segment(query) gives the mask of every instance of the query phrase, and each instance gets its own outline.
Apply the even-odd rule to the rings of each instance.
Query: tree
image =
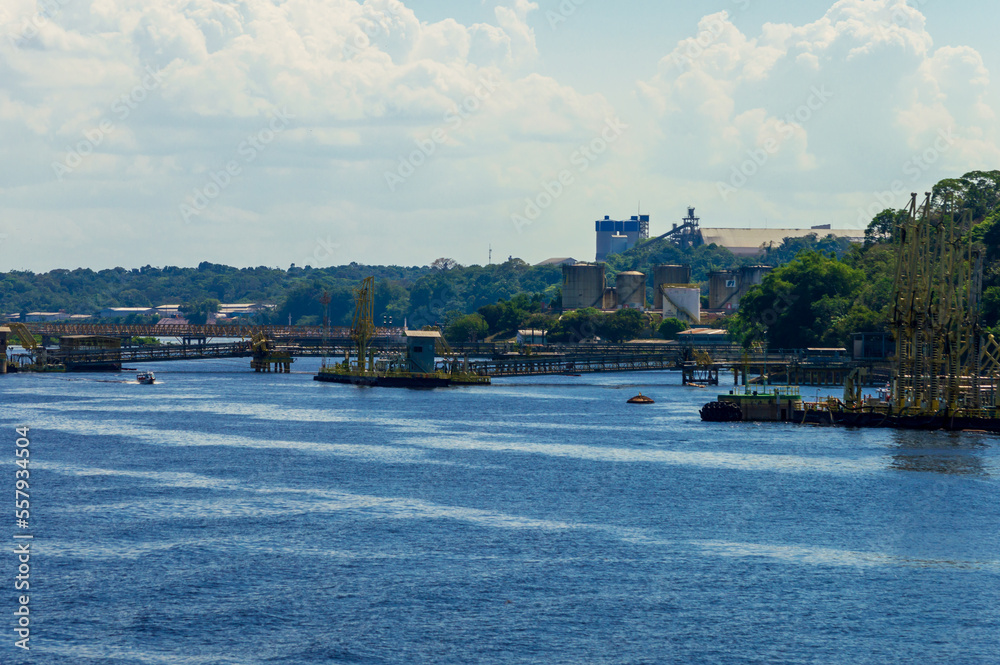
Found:
[[[195,325],[205,325],[210,314],[218,312],[220,302],[216,299],[208,299],[193,303],[184,303],[179,308],[179,312],[183,314],[190,324]]]
[[[674,340],[679,332],[689,329],[688,323],[679,319],[671,317],[663,320],[658,329],[658,334],[663,338],[669,340]]]
[[[490,335],[502,332],[513,332],[520,328],[532,313],[540,311],[540,296],[534,298],[525,294],[520,294],[510,301],[501,300],[494,305],[489,305],[479,308],[478,312],[487,324]]]
[[[151,305],[148,297],[143,293],[136,289],[129,289],[120,293],[118,299],[122,307],[150,307]]]
[[[548,338],[552,343],[576,343],[590,339],[598,335],[604,316],[601,312],[593,308],[586,308],[569,312],[563,315],[556,324],[550,330]]]
[[[741,301],[739,311],[733,318],[728,328],[747,346],[767,335],[770,348],[801,348],[816,346],[829,339],[826,333],[835,318],[847,314],[860,293],[866,278],[865,273],[837,259],[814,252],[806,252],[791,262],[773,271],[765,277],[761,285],[753,287]]]
[[[865,247],[869,247],[875,244],[891,242],[895,239],[898,229],[908,218],[908,212],[905,210],[898,210],[886,209],[876,215],[869,224],[865,232]]]
[[[456,319],[447,326],[444,334],[447,340],[454,343],[471,342],[479,341],[487,335],[489,327],[485,319],[479,314],[469,314]]]
[[[637,338],[646,327],[646,320],[643,314],[637,310],[631,309],[622,309],[609,316],[604,316],[598,329],[601,336],[613,342],[619,343]]]
[[[430,267],[435,270],[450,270],[457,267],[461,267],[455,259],[441,257],[433,261]]]
[[[995,327],[1000,321],[1000,286],[991,286],[984,291],[982,299],[982,312],[983,324],[988,327]]]

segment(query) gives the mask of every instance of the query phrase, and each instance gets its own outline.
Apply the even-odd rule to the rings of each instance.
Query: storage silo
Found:
[[[575,310],[589,307],[602,308],[606,284],[603,264],[593,264],[580,263],[563,266],[563,274],[562,297],[564,310]]]
[[[761,284],[764,278],[773,268],[769,266],[747,266],[740,269],[740,285],[743,291],[740,295],[745,295],[746,291],[752,286]]]
[[[654,267],[654,279],[653,283],[654,301],[654,307],[657,311],[662,310],[663,306],[662,293],[660,289],[660,285],[686,285],[691,283],[691,265],[659,265]]]
[[[676,318],[699,326],[701,319],[701,289],[696,287],[660,286],[660,293],[663,302],[662,311],[664,318]]]
[[[723,309],[734,310],[738,309],[740,288],[739,283],[739,271],[717,271],[709,274],[709,309]]]
[[[617,274],[616,283],[618,302],[618,306],[622,308],[630,308],[644,310],[646,302],[646,275],[640,272],[630,271]]]

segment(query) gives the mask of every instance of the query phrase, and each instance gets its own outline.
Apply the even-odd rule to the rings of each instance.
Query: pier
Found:
[[[727,383],[731,375],[733,384],[790,383],[806,386],[842,386],[847,376],[857,367],[863,367],[866,385],[883,385],[888,375],[887,362],[857,362],[845,357],[823,357],[807,350],[777,353],[750,352],[731,345],[701,350],[674,342],[646,341],[630,343],[595,343],[520,347],[510,342],[474,342],[451,345],[456,358],[468,358],[470,370],[483,376],[503,377],[649,371],[681,370],[685,384],[716,385]],[[168,332],[157,326],[131,326],[112,324],[17,324],[23,345],[37,335],[45,341],[58,340],[64,343],[55,347],[29,343],[18,357],[21,371],[42,371],[58,368],[73,371],[115,370],[138,363],[231,358],[251,358],[251,368],[259,372],[289,372],[297,357],[340,358],[353,344],[347,328],[331,328],[296,326],[171,326]],[[378,328],[370,346],[379,354],[400,353],[406,348],[402,328]],[[129,340],[136,337],[177,338],[185,343],[129,345]],[[94,340],[100,348],[80,346],[84,339]]]

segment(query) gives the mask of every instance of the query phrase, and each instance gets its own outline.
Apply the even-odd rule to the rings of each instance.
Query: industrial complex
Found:
[[[785,238],[801,238],[813,234],[824,237],[832,235],[837,238],[844,238],[861,243],[864,239],[863,231],[855,229],[832,229],[829,224],[800,229],[703,228],[700,224],[700,218],[696,216],[694,207],[688,207],[688,215],[656,239],[669,238],[681,246],[716,245],[727,249],[737,256],[746,257],[760,256],[768,249],[780,246]],[[633,215],[629,220],[617,221],[607,216],[595,222],[596,238],[596,250],[595,261],[602,262],[610,255],[623,253],[635,247],[639,242],[650,238],[650,215]]]
[[[609,215],[595,222],[596,246],[595,263],[584,262],[568,257],[551,258],[537,265],[561,266],[563,271],[562,304],[564,310],[593,308],[604,311],[631,309],[655,312],[696,325],[735,312],[742,297],[754,286],[760,284],[771,268],[767,266],[748,266],[709,273],[706,287],[692,282],[691,265],[661,265],[652,267],[652,275],[626,271],[609,278],[605,263],[609,256],[626,252],[650,237],[650,215],[640,213],[625,220],[614,220]],[[797,238],[816,235],[850,239],[853,243],[863,241],[863,232],[858,230],[834,230],[828,224],[804,229],[762,229],[702,228],[694,207],[688,207],[686,217],[655,239],[667,239],[682,247],[716,245],[727,249],[737,256],[747,258],[764,255],[768,249],[779,246],[785,238]]]
[[[900,226],[890,325],[896,344],[886,386],[876,397],[865,396],[861,388],[868,377],[866,367],[856,366],[843,378],[844,398],[805,403],[797,386],[790,385],[729,391],[701,409],[704,421],[776,421],[868,427],[961,430],[1000,432],[1000,344],[980,322],[980,305],[984,267],[984,248],[968,239],[972,226],[971,212],[957,212],[949,200],[940,212],[932,209],[932,193],[927,193],[921,206],[913,193],[906,220]],[[764,373],[765,383],[779,377],[775,373]],[[783,378],[790,384],[792,373],[788,367]],[[855,343],[865,344],[863,335]]]

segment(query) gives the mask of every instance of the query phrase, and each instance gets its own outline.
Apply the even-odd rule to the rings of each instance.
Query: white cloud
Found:
[[[682,42],[662,60],[656,77],[639,83],[639,93],[658,117],[659,148],[685,154],[685,160],[667,159],[657,165],[668,175],[729,181],[733,167],[738,168],[771,137],[781,145],[752,177],[746,189],[781,197],[789,192],[819,192],[870,191],[903,176],[902,169],[913,153],[931,147],[942,131],[951,131],[956,139],[953,148],[943,153],[920,185],[925,187],[939,171],[951,175],[973,168],[987,167],[999,158],[993,113],[987,101],[989,74],[978,52],[969,47],[935,49],[922,13],[902,0],[838,0],[820,20],[805,25],[767,24],[755,38],[742,33],[724,12],[703,18],[696,36]]]
[[[709,15],[659,63],[658,73],[636,83],[640,104],[582,92],[546,74],[564,53],[542,53],[554,36],[536,2],[525,0],[489,0],[479,21],[423,20],[400,0],[50,0],[62,8],[41,16],[35,0],[9,0],[0,6],[0,233],[46,238],[46,243],[24,245],[35,266],[227,262],[244,264],[301,262],[304,247],[332,234],[342,246],[340,260],[423,262],[493,243],[498,255],[589,255],[591,218],[632,210],[638,198],[658,221],[695,203],[713,223],[769,219],[774,223],[855,222],[856,209],[898,177],[910,182],[914,161],[949,131],[955,140],[916,176],[915,189],[973,168],[989,168],[999,160],[990,71],[979,52],[968,46],[935,46],[922,12],[899,0],[839,0],[820,19],[806,24],[770,23],[749,35],[725,12]],[[575,183],[522,235],[515,234],[510,217],[568,167]],[[235,160],[241,171],[190,224],[184,224],[178,209]],[[582,172],[570,160],[600,136],[607,119],[620,115],[631,128]],[[764,149],[768,160],[736,195],[722,201],[716,185]],[[283,109],[295,117],[248,161],[240,146],[268,131],[272,116]],[[385,176],[420,161],[403,183],[390,188]],[[58,179],[52,166],[84,152],[71,172]],[[586,23],[582,15],[559,27],[560,40]],[[531,26],[547,26],[540,43]],[[146,85],[153,71],[163,83]],[[583,33],[577,43],[596,44]]]
[[[53,235],[56,252],[61,238],[78,237],[57,231],[65,216],[93,220],[96,211],[111,216],[95,229],[94,243],[112,247],[133,235],[130,228],[170,228],[156,251],[187,251],[193,229],[182,224],[178,210],[211,175],[236,159],[242,172],[195,221],[234,234],[225,219],[275,223],[278,210],[300,201],[319,209],[385,210],[439,209],[474,192],[485,200],[502,200],[511,186],[512,160],[544,161],[600,124],[610,109],[600,97],[586,96],[526,68],[539,57],[534,33],[528,22],[536,3],[514,0],[495,6],[495,23],[422,22],[400,0],[247,0],[237,3],[220,0],[101,0],[67,3],[26,38],[0,43],[0,131],[19,140],[4,142],[5,222],[11,232],[38,223]],[[384,176],[437,129],[447,137],[409,185],[391,193]],[[243,163],[239,147],[247,137],[266,131],[271,115],[285,108],[295,121],[250,163]],[[0,11],[0,34],[16,33],[35,10],[34,2],[18,1]],[[141,90],[147,72],[158,72],[163,84]],[[114,126],[92,141],[103,121]],[[121,247],[122,263],[138,249]],[[407,220],[398,219],[399,233],[406,233]],[[455,192],[455,182],[466,182],[464,193]]]

